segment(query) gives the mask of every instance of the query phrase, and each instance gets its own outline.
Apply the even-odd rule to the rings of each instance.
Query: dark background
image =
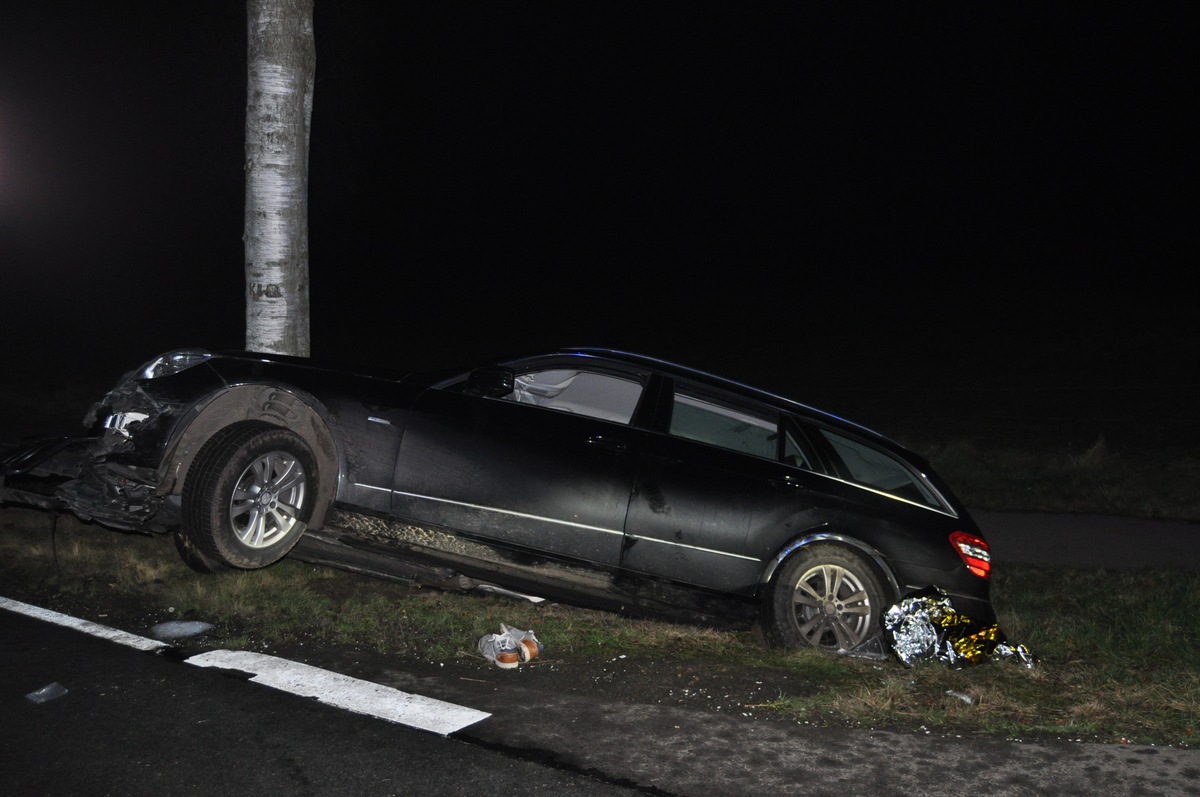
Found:
[[[394,4],[326,0],[316,4],[317,77],[310,167],[313,355],[414,368],[560,345],[611,345],[675,359],[845,411],[911,402],[959,416],[1010,405],[1053,426],[1082,412],[1099,419],[1078,433],[1083,443],[1118,414],[1126,425],[1155,414],[1194,423],[1196,210],[1195,28],[1183,3],[1066,8],[1031,5],[887,5],[853,10],[802,4]],[[111,379],[162,350],[183,346],[237,347],[243,343],[243,120],[245,97],[244,3],[47,3],[5,9],[0,29],[0,328],[5,386]]]

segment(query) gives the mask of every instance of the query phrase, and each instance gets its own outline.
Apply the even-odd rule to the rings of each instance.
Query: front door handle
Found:
[[[605,448],[622,451],[626,450],[627,446],[626,442],[622,439],[601,434],[596,434],[588,437],[586,441],[588,444]]]

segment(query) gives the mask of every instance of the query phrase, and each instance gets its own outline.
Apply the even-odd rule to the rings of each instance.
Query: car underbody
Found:
[[[749,627],[757,620],[757,609],[754,600],[712,593],[657,579],[641,578],[614,571],[585,567],[537,552],[501,547],[461,534],[419,527],[394,520],[334,509],[322,531],[308,531],[290,555],[299,559],[383,577],[415,582],[444,589],[504,588],[519,593],[633,614],[653,616],[722,627]]]

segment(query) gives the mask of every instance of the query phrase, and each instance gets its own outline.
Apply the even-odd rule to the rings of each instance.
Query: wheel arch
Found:
[[[177,496],[181,494],[189,470],[203,445],[220,431],[245,424],[263,424],[287,429],[298,435],[310,448],[316,461],[318,473],[315,501],[309,527],[315,529],[323,527],[326,514],[334,500],[340,471],[340,458],[336,439],[332,432],[327,410],[311,395],[290,387],[265,384],[245,384],[226,389],[197,405],[191,418],[177,431],[164,459],[167,470],[162,481],[164,494]]]
[[[815,530],[794,538],[780,549],[771,559],[760,578],[759,587],[760,592],[771,583],[786,560],[799,551],[815,544],[831,543],[844,548],[864,559],[876,572],[890,593],[889,598],[892,602],[898,600],[901,593],[900,585],[892,569],[881,552],[861,540],[833,529],[827,529]]]

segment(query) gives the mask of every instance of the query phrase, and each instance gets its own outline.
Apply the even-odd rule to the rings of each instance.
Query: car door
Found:
[[[794,433],[781,428],[778,411],[682,384],[675,391],[668,428],[651,440],[626,522],[626,545],[621,565],[624,569],[728,592],[751,593],[767,561],[788,538],[824,524],[835,514],[841,502],[839,486],[814,471],[813,451]]]
[[[629,425],[645,383],[637,375],[541,364],[516,373],[515,391],[502,399],[471,394],[462,384],[430,389],[418,398],[408,420],[400,448],[393,495],[393,513],[401,518],[464,532],[516,547],[547,552],[600,565],[615,566],[619,562],[624,523],[637,466],[638,432]]]

